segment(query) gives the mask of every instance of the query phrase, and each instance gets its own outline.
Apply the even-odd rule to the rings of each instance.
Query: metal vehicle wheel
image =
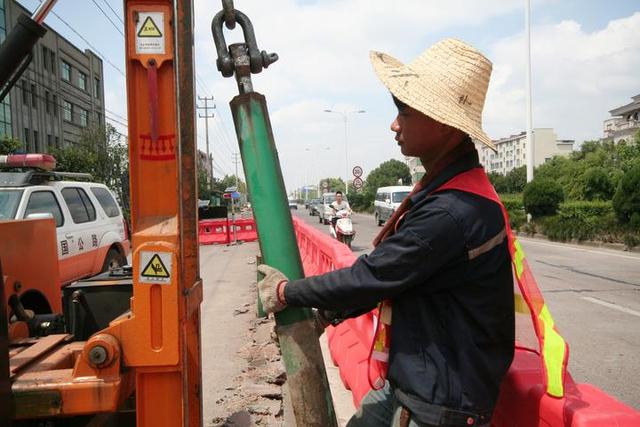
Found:
[[[127,264],[127,260],[120,252],[115,249],[110,249],[107,254],[102,268],[101,272],[106,272],[112,269],[121,267]]]

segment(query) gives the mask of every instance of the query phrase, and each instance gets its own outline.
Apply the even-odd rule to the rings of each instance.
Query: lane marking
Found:
[[[640,256],[633,256],[614,253],[597,250],[583,248],[581,247],[576,247],[575,245],[559,243],[551,243],[528,238],[524,237],[518,236],[518,240],[529,243],[545,246],[556,247],[556,248],[560,247],[571,248],[576,250],[590,253],[603,255],[612,256],[640,261]]]
[[[581,299],[606,307],[628,314],[633,315],[640,318],[640,312],[612,303],[607,302],[596,298],[590,297],[581,297]]]

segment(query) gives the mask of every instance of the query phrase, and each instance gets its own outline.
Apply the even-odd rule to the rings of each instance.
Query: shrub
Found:
[[[566,241],[574,239],[581,241],[598,239],[608,241],[615,239],[607,237],[611,233],[615,233],[619,227],[617,227],[614,213],[610,202],[602,201],[573,201],[560,204],[557,215],[551,217],[545,218],[541,221],[541,227],[544,234],[551,240]]]
[[[535,179],[526,185],[523,195],[523,204],[526,212],[530,213],[535,218],[556,214],[559,205],[564,199],[564,193],[562,187],[555,181],[548,179]]]
[[[586,171],[583,176],[584,184],[584,196],[586,200],[610,200],[614,192],[614,188],[606,170],[601,167],[594,167]]]
[[[633,215],[637,213],[640,214],[640,164],[637,164],[626,172],[620,181],[620,182],[613,198],[613,207],[619,220],[623,223],[629,223],[631,220]]]
[[[513,230],[518,230],[526,221],[526,215],[522,201],[522,194],[505,194],[500,196],[502,202],[508,212],[510,225]]]

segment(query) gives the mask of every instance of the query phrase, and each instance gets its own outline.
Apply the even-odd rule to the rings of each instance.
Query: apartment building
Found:
[[[632,102],[628,104],[615,108],[609,111],[612,117],[603,122],[603,141],[612,141],[616,143],[624,141],[630,142],[640,130],[640,94],[632,97]]]
[[[497,148],[497,152],[483,145],[479,150],[480,161],[487,172],[496,172],[504,175],[513,169],[527,164],[527,149],[526,132],[523,132],[493,141]],[[566,155],[573,151],[575,140],[558,140],[554,131],[552,128],[537,128],[533,130],[534,148],[534,168],[544,163],[556,155]]]
[[[425,169],[421,162],[420,158],[410,157],[405,157],[406,163],[410,171],[412,185],[414,185],[423,177],[425,173]]]
[[[60,147],[77,142],[84,128],[94,125],[105,125],[104,98],[104,76],[102,60],[90,50],[81,50],[48,26],[47,33],[35,46],[31,63],[7,98],[8,110],[4,104],[0,116],[0,138],[4,134],[9,135],[23,142],[23,149],[27,152],[48,152],[51,147]],[[14,0],[0,0],[2,11],[0,23],[4,21],[6,32],[10,31],[16,23],[19,15],[23,13],[32,14]]]

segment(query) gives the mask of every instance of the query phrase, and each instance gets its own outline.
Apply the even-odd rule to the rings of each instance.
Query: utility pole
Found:
[[[238,186],[238,166],[240,162],[240,153],[236,152],[232,153],[233,158],[233,162],[235,166],[235,183],[236,189]]]
[[[325,109],[324,112],[329,113],[334,113],[341,114],[343,117],[344,128],[345,146],[345,167],[346,171],[345,180],[345,195],[348,195],[348,182],[350,174],[350,171],[348,155],[348,135],[347,131],[348,115],[353,113],[358,114],[366,113],[366,110],[357,110],[347,111],[349,110],[338,111],[329,109]]]
[[[204,115],[198,114],[199,118],[205,118],[205,126],[206,148],[207,161],[209,164],[210,175],[209,176],[209,189],[211,189],[213,185],[213,170],[212,157],[210,153],[208,122],[210,118],[214,118],[215,114],[213,113],[209,114],[209,110],[215,109],[215,103],[212,107],[208,105],[208,100],[213,102],[214,98],[213,96],[209,97],[202,97],[198,96],[198,100],[204,101],[204,107],[198,106],[197,105],[197,109],[204,110]]]
[[[531,20],[530,16],[531,12],[530,4],[530,0],[525,0],[525,12],[526,56],[526,123],[527,127],[526,131],[527,151],[526,180],[528,182],[533,180],[535,156],[534,143],[534,137],[532,127],[532,99],[531,76]]]

